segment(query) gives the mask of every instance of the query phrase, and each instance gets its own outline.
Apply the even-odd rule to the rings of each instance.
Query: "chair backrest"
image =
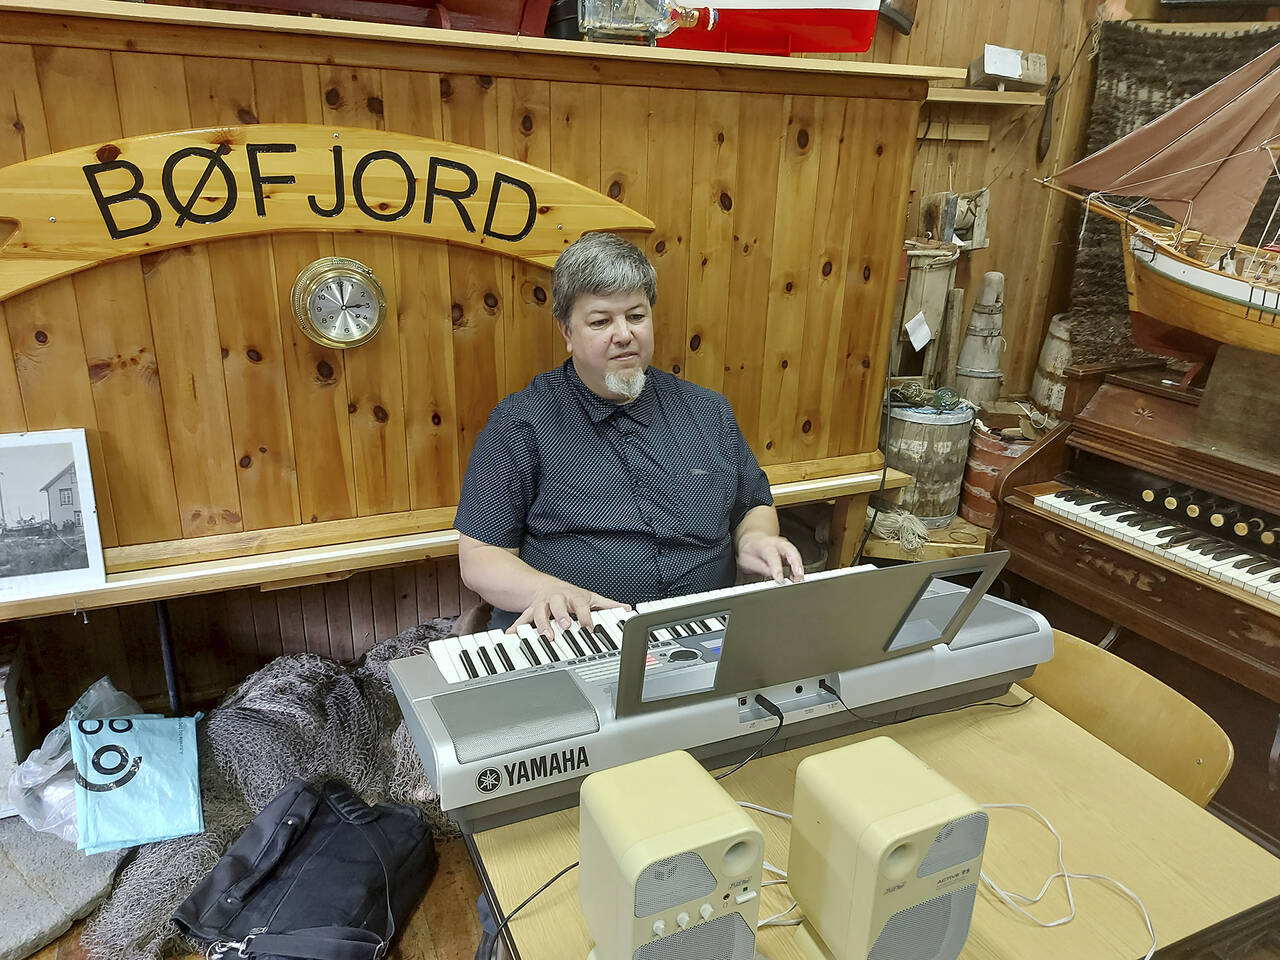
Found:
[[[1039,666],[1032,677],[1020,683],[1022,687],[1200,806],[1207,805],[1233,765],[1233,744],[1219,725],[1199,707],[1161,681],[1119,657],[1078,637],[1055,630],[1055,654],[1052,660]]]

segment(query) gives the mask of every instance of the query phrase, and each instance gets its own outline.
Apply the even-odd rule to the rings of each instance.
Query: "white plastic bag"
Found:
[[[21,817],[37,831],[50,832],[72,843],[78,840],[77,817],[75,799],[75,769],[72,764],[69,725],[84,719],[105,718],[142,714],[141,708],[132,698],[118,690],[108,677],[103,677],[85,691],[68,712],[64,721],[51,731],[44,740],[12,774],[9,785],[9,798]]]

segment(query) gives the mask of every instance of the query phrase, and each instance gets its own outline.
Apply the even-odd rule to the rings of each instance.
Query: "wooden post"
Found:
[[[866,512],[870,496],[869,492],[836,499],[831,524],[831,538],[827,562],[827,569],[843,568],[851,565],[856,555],[863,536],[866,523]]]

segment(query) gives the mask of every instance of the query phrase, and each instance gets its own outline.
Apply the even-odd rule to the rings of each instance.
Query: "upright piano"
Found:
[[[1274,843],[1280,834],[1275,791],[1280,784],[1280,631],[1280,427],[1273,421],[1238,424],[1240,430],[1275,437],[1269,456],[1265,444],[1241,452],[1220,423],[1208,423],[1195,395],[1169,389],[1149,370],[1144,375],[1109,375],[1079,412],[1026,452],[998,483],[993,547],[1011,551],[1007,570],[1148,640],[1145,668],[1162,663],[1187,680],[1182,689],[1218,719],[1236,743],[1236,790],[1247,779],[1240,802],[1274,822],[1258,825],[1254,815],[1241,815]],[[1245,701],[1253,704],[1249,721],[1231,726]],[[1199,670],[1168,656],[1162,649],[1181,655]],[[1259,695],[1249,698],[1222,677]]]

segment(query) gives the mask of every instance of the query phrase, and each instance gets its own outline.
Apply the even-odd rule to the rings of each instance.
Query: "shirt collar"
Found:
[[[577,373],[570,358],[564,364],[565,376],[573,386],[592,424],[598,423],[615,414],[620,412],[643,426],[649,426],[657,399],[654,378],[647,374],[645,384],[639,397],[630,403],[621,404],[599,397],[583,382]]]

